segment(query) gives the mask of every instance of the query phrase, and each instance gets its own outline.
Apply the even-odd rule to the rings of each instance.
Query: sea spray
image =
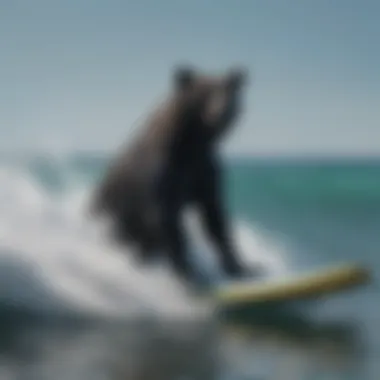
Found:
[[[9,159],[0,169],[0,271],[3,271],[0,302],[11,302],[40,312],[61,309],[83,311],[109,316],[126,316],[144,311],[152,313],[188,313],[198,306],[198,302],[185,291],[163,265],[144,268],[137,266],[127,249],[113,245],[107,234],[107,227],[103,222],[91,220],[87,207],[94,185],[101,169],[96,170],[97,165],[83,167],[83,161],[40,156],[25,158],[14,163]],[[239,249],[244,260],[253,264],[258,261],[277,273],[285,270],[282,251],[251,225],[238,221],[234,226]],[[189,219],[191,249],[197,262],[217,274],[216,256],[190,213]],[[55,187],[50,186],[55,175]]]

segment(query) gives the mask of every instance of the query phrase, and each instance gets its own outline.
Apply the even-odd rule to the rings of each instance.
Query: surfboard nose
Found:
[[[290,278],[272,279],[256,282],[246,283],[233,283],[226,286],[220,287],[216,293],[216,297],[219,303],[224,305],[247,304],[253,304],[273,302],[284,302],[319,298],[321,296],[339,292],[370,283],[372,277],[369,268],[357,265],[345,265],[329,269],[324,269],[311,273]]]

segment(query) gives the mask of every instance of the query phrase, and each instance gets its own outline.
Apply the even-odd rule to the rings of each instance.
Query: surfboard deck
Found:
[[[223,306],[233,306],[253,304],[276,303],[312,299],[346,290],[363,285],[367,284],[371,278],[369,270],[358,265],[343,265],[335,267],[322,269],[309,273],[286,278],[239,282],[220,285],[212,291],[213,297],[217,303]]]

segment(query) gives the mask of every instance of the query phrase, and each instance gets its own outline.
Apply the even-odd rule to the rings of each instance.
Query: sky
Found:
[[[380,3],[376,0],[193,0],[188,2],[183,0],[0,0],[0,149],[113,150],[132,137],[138,122],[167,92],[173,65],[189,62],[201,70],[221,72],[238,63],[249,69],[251,79],[247,90],[244,114],[241,121],[225,143],[226,152],[236,155],[316,155],[325,156],[380,155]]]

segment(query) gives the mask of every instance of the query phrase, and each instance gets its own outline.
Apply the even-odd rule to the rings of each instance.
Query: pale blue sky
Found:
[[[134,126],[133,122],[149,108],[167,89],[171,66],[178,62],[190,62],[208,70],[223,69],[235,63],[245,64],[255,76],[248,93],[246,115],[226,147],[230,152],[248,154],[320,154],[325,155],[380,154],[380,2],[376,0],[207,0],[101,0],[0,0],[0,146],[18,149],[52,146],[58,149],[113,149],[129,136]]]

